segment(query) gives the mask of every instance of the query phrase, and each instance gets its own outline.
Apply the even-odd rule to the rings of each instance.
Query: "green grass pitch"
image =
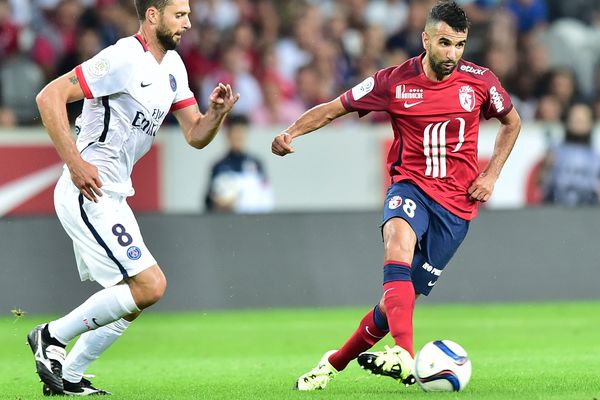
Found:
[[[354,361],[323,392],[293,392],[292,387],[296,377],[313,367],[325,351],[340,345],[353,330],[368,308],[304,309],[178,313],[148,312],[132,325],[125,335],[90,368],[97,386],[113,392],[112,399],[358,399],[503,399],[564,399],[600,400],[600,302],[569,302],[490,305],[418,305],[415,315],[415,342],[417,348],[429,340],[445,338],[455,340],[466,348],[474,365],[470,385],[462,393],[424,393],[416,386],[405,388],[388,378],[373,376],[360,369]],[[10,317],[0,318],[0,399],[43,399],[30,350],[25,344],[26,333],[36,324],[45,321],[48,317],[27,315],[18,319]],[[392,342],[388,337],[377,345],[377,350]]]

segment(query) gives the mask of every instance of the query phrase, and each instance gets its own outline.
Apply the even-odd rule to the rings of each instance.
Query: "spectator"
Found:
[[[76,52],[66,56],[60,64],[58,70],[60,75],[67,73],[85,61],[96,55],[103,47],[98,31],[91,29],[85,29],[80,34]],[[69,120],[72,124],[80,113],[83,105],[83,100],[78,101],[67,104],[67,111]]]
[[[189,2],[194,12],[191,16],[196,20],[191,24],[194,25],[194,22],[200,25],[211,25],[222,31],[231,28],[239,22],[240,18],[240,11],[233,0],[197,0],[194,2]]]
[[[19,28],[12,19],[10,3],[6,0],[0,0],[0,60],[5,59],[18,52],[19,48],[18,44]]]
[[[125,11],[118,1],[119,0],[96,0],[96,8],[86,10],[82,16],[81,25],[92,27],[96,30],[101,40],[101,48],[114,44],[117,40],[121,38],[120,25],[121,25],[122,15]]]
[[[546,79],[542,80],[546,85],[542,92],[544,94],[549,94],[555,96],[560,103],[565,113],[571,105],[580,100],[574,74],[569,68],[559,68],[553,70],[548,73]]]
[[[561,118],[564,113],[562,104],[555,96],[551,95],[544,95],[538,101],[536,110],[535,119],[541,123],[548,125],[555,125],[561,123]]]
[[[267,79],[262,81],[263,102],[260,106],[254,109],[250,116],[251,123],[258,126],[281,125],[289,125],[300,115],[305,111],[302,103],[294,99],[286,99],[283,93],[280,85],[276,79]]]
[[[218,68],[219,64],[219,55],[218,50],[220,38],[219,32],[211,25],[205,24],[198,27],[192,27],[189,33],[186,37],[189,41],[187,45],[187,51],[182,49],[182,57],[187,68],[189,84],[191,88],[195,88],[199,93],[203,81],[209,74]]]
[[[402,29],[407,21],[409,7],[406,0],[377,0],[373,1],[369,1],[366,6],[365,17],[369,26],[379,26],[384,32],[387,35],[391,34]]]
[[[315,7],[308,9],[301,18],[294,23],[293,37],[280,39],[276,46],[276,50],[279,63],[279,71],[284,78],[288,79],[292,79],[299,68],[311,62],[315,49],[321,42],[321,31],[320,20],[318,16],[318,9]]]
[[[78,30],[78,23],[83,11],[81,3],[77,0],[61,0],[55,8],[45,10],[46,16],[34,42],[32,53],[34,61],[41,67],[48,81],[57,76],[57,70],[58,64],[63,58],[76,50]]]
[[[514,15],[517,21],[517,25],[520,33],[525,34],[529,34],[545,26],[548,20],[548,12],[545,0],[508,0],[506,6],[509,11]]]
[[[418,55],[423,52],[423,46],[421,38],[428,11],[430,7],[430,2],[426,1],[412,1],[409,6],[407,24],[387,39],[386,48],[390,51],[394,51],[399,48],[403,49],[407,52],[407,57],[413,57]]]
[[[17,117],[16,115],[11,109],[5,108],[0,107],[0,128],[12,128],[16,127],[17,123]]]
[[[205,197],[206,212],[261,213],[271,211],[273,206],[273,194],[267,179],[262,163],[255,157],[247,153],[246,147],[248,120],[245,116],[229,115],[226,136],[228,147],[227,153],[212,167],[209,184]]]
[[[190,86],[201,96],[203,82],[213,84],[215,75],[232,77],[249,84],[238,105],[248,117],[253,106],[260,103],[261,86],[276,76],[287,100],[295,96],[308,107],[326,101],[335,93],[352,86],[382,67],[398,64],[422,52],[421,34],[426,12],[436,0],[312,0],[290,1],[260,0],[191,0],[193,29],[184,39],[179,51],[188,69]],[[600,89],[595,72],[600,53],[600,0],[457,0],[465,9],[472,23],[466,56],[496,72],[519,106],[524,120],[530,120],[541,96],[550,94],[560,99],[564,111],[575,101],[593,101],[600,96]],[[43,70],[43,84],[53,79],[76,58],[80,40],[89,38],[88,30],[94,30],[100,38],[100,48],[115,43],[117,39],[135,33],[138,23],[132,2],[123,0],[0,0],[0,69],[16,69],[10,58],[19,57],[18,65],[34,62]],[[0,105],[17,113],[19,123],[31,121],[12,105],[6,105],[7,96]],[[235,71],[229,69],[230,47],[239,48]],[[572,70],[572,77],[562,75],[564,67]],[[561,70],[550,75],[550,68]],[[371,117],[362,121],[376,121]]]
[[[259,57],[257,50],[257,38],[254,29],[250,23],[246,22],[241,22],[233,28],[231,40],[233,44],[239,48],[243,56],[245,65],[248,65],[248,70],[252,72],[256,71]]]
[[[594,205],[599,203],[600,183],[600,154],[592,148],[591,143],[593,124],[593,117],[591,108],[587,105],[582,103],[576,103],[570,107],[567,113],[565,138],[563,142],[550,150],[545,159],[540,170],[539,180],[543,194],[545,203],[567,206]]]
[[[324,101],[327,97],[324,91],[324,86],[321,81],[318,72],[313,66],[308,65],[300,68],[297,72],[295,82],[296,80],[296,89],[298,98],[304,105],[305,109],[308,109],[319,104]]]
[[[207,107],[206,101],[213,87],[219,83],[230,84],[235,87],[243,94],[236,104],[236,113],[249,117],[252,111],[257,104],[261,104],[263,100],[260,85],[256,79],[249,71],[250,66],[245,62],[246,60],[242,51],[238,46],[230,45],[224,51],[222,57],[220,66],[211,73],[203,80],[201,89],[202,95],[202,106]]]

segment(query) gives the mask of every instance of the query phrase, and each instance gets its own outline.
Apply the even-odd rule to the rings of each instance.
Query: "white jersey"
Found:
[[[189,87],[186,69],[178,53],[174,51],[168,51],[159,65],[141,36],[137,34],[120,40],[115,44],[106,48],[93,57],[76,68],[76,73],[85,97],[82,113],[76,120],[77,146],[83,159],[97,167],[103,185],[102,190],[130,197],[134,193],[130,177],[134,165],[150,148],[158,130],[168,112],[196,104],[194,96]]]

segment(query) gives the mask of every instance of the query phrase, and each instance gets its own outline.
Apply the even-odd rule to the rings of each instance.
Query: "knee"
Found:
[[[148,289],[146,294],[149,305],[155,304],[157,302],[162,298],[166,290],[167,284],[166,278],[162,275],[158,277]]]
[[[416,245],[416,236],[408,224],[404,221],[394,221],[386,224],[383,231],[384,243],[385,259],[411,263]]]
[[[399,240],[395,240],[392,238],[387,242],[385,244],[385,260],[394,260],[406,262],[411,263],[414,253],[414,247],[407,243]]]
[[[165,276],[161,274],[151,280],[143,282],[143,284],[134,284],[130,286],[135,300],[138,307],[142,310],[151,306],[160,300],[163,296],[166,289],[167,284]]]

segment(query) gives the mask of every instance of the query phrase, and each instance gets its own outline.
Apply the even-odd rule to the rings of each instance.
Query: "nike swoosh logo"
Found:
[[[22,177],[4,185],[0,186],[0,217],[3,216],[19,205],[41,192],[56,182],[62,173],[63,169],[63,164],[59,163]]]
[[[404,107],[407,108],[409,108],[417,105],[423,102],[424,101],[420,101],[413,103],[409,103],[405,101],[404,103]]]
[[[368,324],[365,328],[366,332],[371,336],[374,338],[379,339],[383,338],[384,337],[386,336],[380,336],[374,335],[374,334],[370,332]]]
[[[92,318],[92,322],[99,327],[100,327],[102,326],[98,324],[96,320],[96,318]]]
[[[434,282],[430,281],[429,280],[428,285],[429,287],[433,287],[436,283],[437,281]]]
[[[145,84],[144,82],[141,82],[141,87],[144,88],[151,85],[152,83],[153,82]]]

